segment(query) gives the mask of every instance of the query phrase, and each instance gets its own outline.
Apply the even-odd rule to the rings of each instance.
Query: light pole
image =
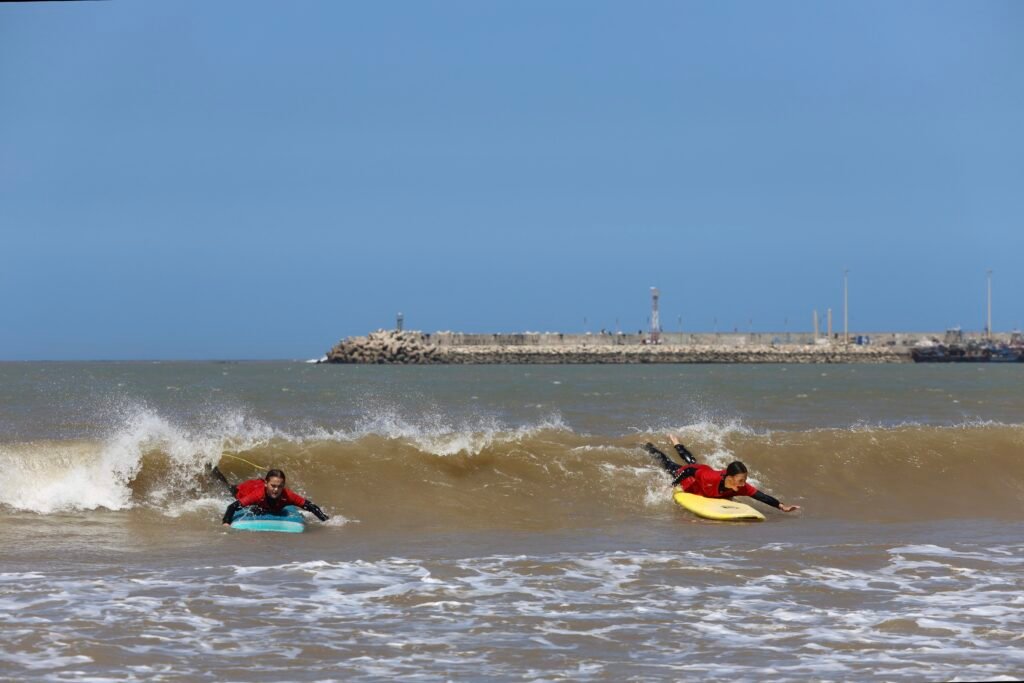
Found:
[[[986,330],[987,334],[987,338],[991,341],[992,337],[992,270],[988,268],[987,273],[987,326]]]
[[[844,315],[844,345],[848,345],[849,340],[848,335],[848,269],[843,269],[843,293]]]
[[[651,287],[650,290],[652,299],[652,303],[650,323],[650,341],[653,345],[659,343],[660,334],[659,303],[660,291],[655,287]]]

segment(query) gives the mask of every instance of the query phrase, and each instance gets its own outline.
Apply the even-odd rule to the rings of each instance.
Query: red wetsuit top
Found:
[[[710,498],[731,498],[735,496],[753,496],[758,492],[756,488],[747,483],[735,491],[728,489],[721,485],[724,480],[726,470],[717,470],[702,464],[688,465],[679,468],[678,473],[682,474],[684,469],[694,469],[693,474],[679,481],[679,486],[686,492]]]
[[[236,497],[242,507],[255,506],[267,512],[274,513],[280,513],[285,505],[291,505],[301,507],[306,503],[306,499],[287,488],[283,489],[281,495],[275,499],[267,498],[264,480],[254,479],[240,483],[237,488]]]

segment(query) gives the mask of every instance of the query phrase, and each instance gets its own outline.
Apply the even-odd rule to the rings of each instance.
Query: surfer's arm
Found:
[[[779,500],[761,491],[756,491],[750,496],[760,502],[776,508],[780,508],[781,504]]]
[[[302,505],[302,509],[309,511],[321,521],[327,521],[330,517],[324,513],[321,508],[307,498]]]
[[[217,466],[208,466],[208,473],[217,481],[221,483],[230,491],[232,495],[235,495],[237,491],[237,487],[233,486],[221,472]]]
[[[667,455],[658,449],[650,442],[643,444],[643,448],[654,457],[658,460],[659,464],[668,472],[674,476],[679,467],[679,465],[671,460]]]
[[[694,455],[681,443],[678,440],[673,434],[671,437],[675,450],[684,462],[691,465],[697,464],[697,461]]]
[[[778,499],[761,491],[756,491],[750,496],[760,502],[778,509],[784,512],[790,512],[799,509],[799,506],[782,504]]]
[[[285,489],[283,494],[288,504],[294,505],[302,509],[309,511],[321,521],[327,521],[329,518],[317,505],[310,500],[299,495],[289,489]]]
[[[674,477],[672,484],[674,486],[680,485],[685,480],[694,477],[697,470],[697,468],[693,466],[683,467],[678,468],[672,473]]]
[[[230,525],[234,515],[242,506],[241,502],[235,499],[227,508],[222,519],[222,523],[225,525]]]

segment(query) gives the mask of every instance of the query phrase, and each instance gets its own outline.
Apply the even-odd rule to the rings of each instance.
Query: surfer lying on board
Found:
[[[252,479],[235,486],[231,485],[220,471],[215,466],[210,473],[226,484],[236,499],[227,507],[222,521],[224,525],[230,526],[233,516],[240,508],[255,507],[265,514],[283,514],[283,508],[287,505],[294,505],[310,512],[323,522],[330,518],[316,504],[285,487],[286,478],[284,472],[278,469],[270,469],[264,479]]]
[[[676,451],[686,464],[680,466],[649,442],[642,447],[658,460],[662,467],[673,476],[673,485],[678,485],[686,492],[710,498],[731,498],[735,496],[749,496],[758,501],[786,512],[798,510],[799,506],[782,504],[779,500],[758,490],[747,482],[748,470],[741,461],[733,461],[725,470],[716,470],[707,465],[697,463],[695,457],[675,436],[670,433],[669,437]]]

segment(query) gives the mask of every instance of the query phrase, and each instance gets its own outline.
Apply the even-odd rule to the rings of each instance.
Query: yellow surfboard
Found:
[[[748,505],[728,499],[718,499],[701,496],[685,492],[677,488],[674,492],[673,497],[676,503],[691,512],[703,518],[724,521],[764,521],[765,517],[761,512]]]

